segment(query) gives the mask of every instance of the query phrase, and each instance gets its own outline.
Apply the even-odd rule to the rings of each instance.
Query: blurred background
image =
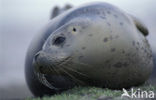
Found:
[[[54,7],[57,6],[62,8],[63,7],[67,4],[69,4],[73,6],[78,6],[85,3],[93,1],[97,1],[95,0],[1,0],[0,3],[0,99],[6,99],[32,97],[32,95],[27,86],[25,81],[24,70],[25,56],[29,45],[33,37],[43,29],[50,19],[51,14]],[[156,58],[156,0],[97,0],[100,1],[104,1],[112,4],[115,5],[129,13],[137,17],[143,21],[148,28],[150,33],[151,34],[147,37],[151,45],[151,46]],[[156,78],[156,73],[155,76],[151,76]]]

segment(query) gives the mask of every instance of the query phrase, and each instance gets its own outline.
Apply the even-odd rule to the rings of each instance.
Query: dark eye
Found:
[[[63,43],[64,43],[64,42],[66,38],[64,37],[60,37],[62,36],[58,37],[54,40],[53,44],[55,45],[59,45]]]
[[[73,31],[76,32],[76,28],[74,27],[73,26]]]

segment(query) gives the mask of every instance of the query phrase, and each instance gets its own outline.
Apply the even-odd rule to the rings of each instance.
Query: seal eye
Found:
[[[59,45],[63,43],[64,42],[66,38],[64,37],[60,37],[62,36],[58,37],[54,40],[53,44],[55,45]]]
[[[76,28],[74,27],[73,26],[73,31],[76,32]]]

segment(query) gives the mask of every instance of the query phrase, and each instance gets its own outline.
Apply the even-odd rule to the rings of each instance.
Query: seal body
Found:
[[[148,82],[151,84],[156,85],[156,55],[155,50],[151,50],[154,52],[152,52],[154,65],[153,71],[150,78]]]
[[[133,17],[121,10],[109,4],[100,2],[81,6],[77,8],[72,9],[62,14],[51,20],[51,21],[46,28],[45,31],[35,37],[32,42],[27,53],[25,70],[26,72],[26,78],[28,85],[30,89],[34,95],[39,96],[58,93],[65,90],[73,87],[77,85],[82,85],[84,86],[89,85],[94,86],[105,87],[115,89],[128,88],[132,86],[140,85],[146,81],[150,75],[152,71],[153,63],[150,47],[145,37],[148,33],[146,27],[137,19]]]

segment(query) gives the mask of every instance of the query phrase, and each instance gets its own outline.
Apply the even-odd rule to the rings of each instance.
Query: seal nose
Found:
[[[40,72],[40,74],[43,69],[43,66],[40,65],[40,62],[38,62],[40,58],[39,59],[40,53],[41,52],[39,52],[35,54],[33,60],[34,60],[33,63],[34,67],[36,72]]]
[[[34,60],[37,61],[37,57],[38,58],[40,54],[39,51],[36,55],[35,53]]]
[[[46,55],[48,54],[44,53],[46,52],[41,51],[37,52],[34,56],[33,61],[34,71],[37,72],[44,74],[48,74],[50,70],[49,71],[49,67],[47,67],[49,63],[50,62],[46,59]]]

